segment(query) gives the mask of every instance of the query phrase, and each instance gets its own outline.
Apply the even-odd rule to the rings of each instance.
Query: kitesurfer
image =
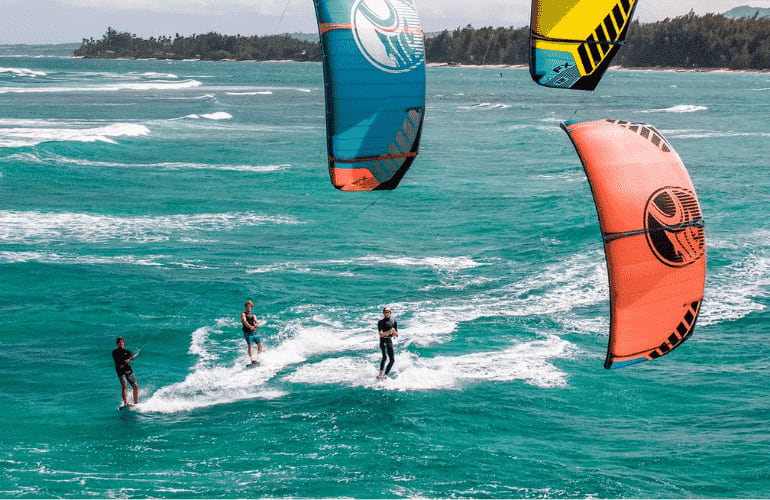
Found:
[[[243,334],[248,346],[248,354],[252,365],[258,363],[258,361],[254,359],[252,352],[252,344],[257,344],[258,349],[257,354],[262,353],[262,345],[261,338],[256,335],[256,330],[259,325],[259,323],[255,315],[251,312],[254,305],[252,301],[248,300],[245,304],[245,311],[241,314],[242,328]]]
[[[382,358],[378,378],[387,378],[388,375],[394,363],[393,336],[398,337],[399,333],[397,329],[397,321],[391,317],[391,309],[386,306],[383,310],[384,318],[378,321],[379,344],[382,354]],[[386,368],[385,363],[389,358],[389,361]]]
[[[132,406],[138,403],[138,397],[139,389],[130,363],[135,357],[130,350],[125,349],[125,341],[123,337],[118,337],[116,341],[117,347],[112,353],[115,364],[116,371],[122,387],[122,394],[123,406]],[[127,384],[131,384],[133,391],[133,405],[128,402],[127,397]]]

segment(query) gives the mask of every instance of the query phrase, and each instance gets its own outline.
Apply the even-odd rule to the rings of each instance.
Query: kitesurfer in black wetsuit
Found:
[[[260,325],[255,315],[251,312],[254,304],[250,299],[245,304],[245,312],[241,313],[242,328],[243,334],[248,346],[248,352],[251,363],[254,364],[259,363],[254,358],[252,354],[252,344],[256,343],[258,348],[258,354],[262,353],[262,347],[261,338],[256,335],[256,328]]]
[[[386,378],[388,375],[394,363],[394,354],[392,338],[400,336],[397,329],[397,321],[391,318],[391,311],[388,306],[383,309],[384,318],[378,321],[379,344],[382,354],[382,358],[378,378]],[[385,364],[389,357],[389,362],[385,368]]]
[[[123,337],[117,337],[117,348],[112,353],[113,358],[117,374],[121,384],[122,390],[122,394],[123,406],[132,406],[127,399],[127,383],[130,383],[133,389],[133,397],[134,405],[138,403],[138,394],[139,390],[130,362],[135,358],[131,351],[125,349],[125,341]]]

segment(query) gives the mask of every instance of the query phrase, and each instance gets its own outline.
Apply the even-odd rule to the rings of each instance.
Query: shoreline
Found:
[[[186,58],[182,59],[168,58],[143,58],[121,57],[92,57],[71,55],[73,56],[55,56],[73,59],[86,60],[111,60],[128,61],[132,60],[143,61],[169,61],[192,62],[224,62],[257,63],[320,63],[323,61],[314,61],[287,59],[275,59],[263,60],[247,59],[241,60],[229,58],[219,59]],[[711,67],[695,68],[660,66],[646,67],[626,67],[618,65],[609,66],[608,70],[619,71],[675,72],[686,73],[770,73],[770,68],[756,69],[732,69],[724,67]],[[528,64],[469,64],[459,63],[434,62],[425,64],[428,68],[476,68],[499,69],[528,69]],[[42,57],[37,55],[18,55],[6,56],[0,55],[0,57],[24,57],[37,58]]]
[[[664,67],[660,66],[650,67],[625,67],[617,65],[608,67],[608,70],[621,71],[646,71],[694,73],[770,73],[770,68],[758,69],[746,69],[734,70],[729,68],[719,67],[694,68],[674,67]],[[523,64],[509,65],[501,64],[485,65],[454,63],[427,63],[426,67],[476,68],[505,69],[528,69],[528,64]]]

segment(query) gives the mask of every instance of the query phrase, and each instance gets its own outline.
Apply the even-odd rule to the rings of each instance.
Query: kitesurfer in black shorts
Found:
[[[383,309],[384,318],[378,321],[379,344],[382,354],[382,358],[378,378],[386,378],[388,375],[394,363],[394,354],[392,338],[400,336],[397,329],[397,321],[391,318],[391,311],[388,306]],[[389,362],[385,368],[385,364],[389,357]]]
[[[252,364],[256,364],[259,362],[252,356],[252,344],[257,344],[258,352],[259,355],[262,351],[262,347],[261,338],[256,334],[256,330],[259,325],[259,323],[255,315],[251,312],[254,305],[252,301],[248,300],[245,304],[245,312],[241,313],[242,328],[243,334],[248,346],[248,355]]]
[[[121,384],[122,390],[122,394],[123,406],[132,406],[127,399],[127,384],[131,384],[133,391],[133,399],[134,405],[138,403],[138,396],[139,390],[130,362],[135,358],[131,351],[125,349],[125,341],[123,337],[117,337],[117,348],[112,353],[113,358],[117,374]]]

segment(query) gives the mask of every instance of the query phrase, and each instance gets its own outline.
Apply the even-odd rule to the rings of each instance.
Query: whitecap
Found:
[[[313,274],[320,275],[343,276],[355,276],[355,274],[349,271],[342,270],[328,269],[321,263],[300,264],[291,262],[280,263],[261,266],[253,269],[246,270],[247,274],[285,273]]]
[[[142,76],[149,78],[159,78],[178,79],[178,76],[174,74],[168,73],[144,72],[146,73],[142,73]]]
[[[15,76],[27,76],[33,78],[39,76],[47,76],[46,72],[33,70],[25,68],[0,67],[0,74],[5,73],[9,73]]]
[[[246,271],[251,274],[278,272],[329,274],[345,276],[354,276],[355,274],[347,270],[350,266],[381,266],[427,268],[444,273],[452,273],[490,264],[477,262],[467,256],[451,257],[436,256],[430,257],[417,257],[369,255],[351,259],[320,261],[306,263],[282,262],[262,266]],[[341,267],[345,269],[341,271],[337,269]]]
[[[723,239],[708,239],[707,247],[720,252],[722,259],[734,255],[733,262],[708,273],[699,323],[703,325],[710,325],[728,321],[734,321],[766,309],[766,302],[770,294],[770,231],[761,229],[738,237]]]
[[[30,251],[0,251],[0,263],[18,263],[35,262],[54,265],[129,265],[164,268],[203,269],[212,269],[211,267],[192,261],[176,261],[173,257],[166,255],[146,255],[142,256],[130,255],[123,255],[111,256],[82,254],[78,255]]]
[[[722,138],[729,137],[770,137],[770,132],[748,132],[726,131],[698,130],[696,129],[683,129],[677,130],[664,131],[667,137],[671,138],[684,139]]]
[[[534,178],[548,180],[548,181],[555,180],[561,183],[566,182],[582,182],[584,176],[579,172],[574,171],[570,172],[566,172],[547,174],[538,174],[534,175]]]
[[[164,96],[160,98],[153,96],[154,97],[149,97],[146,99],[178,100],[185,101],[194,100],[192,101],[199,100],[210,100],[214,102],[218,102],[214,94],[206,94],[202,95],[189,97],[185,96]]]
[[[470,256],[458,256],[454,257],[444,256],[415,257],[379,255],[369,255],[353,259],[350,262],[361,265],[373,265],[405,267],[431,268],[439,271],[452,272],[480,267],[488,264],[475,261]]]
[[[552,132],[560,133],[560,127],[556,126],[535,125],[527,124],[516,124],[516,125],[507,126],[507,130],[511,131],[526,130],[530,130],[528,129],[544,132]]]
[[[159,255],[137,256],[131,255],[109,256],[83,255],[71,255],[30,251],[26,252],[0,251],[0,262],[7,263],[15,263],[36,262],[48,264],[83,265],[116,264],[124,264],[141,266],[160,267],[165,266],[159,259],[168,259],[168,256]]]
[[[485,111],[499,109],[507,109],[511,107],[511,104],[495,103],[491,103],[485,102],[474,105],[458,106],[457,110],[458,109],[463,110],[481,110]]]
[[[672,107],[666,108],[646,110],[638,111],[641,113],[656,113],[660,112],[679,113],[688,113],[708,110],[708,107],[699,105],[692,105],[680,104]]]
[[[196,169],[263,173],[276,172],[290,168],[291,164],[250,165],[246,164],[237,165],[188,162],[131,163],[97,161],[78,158],[73,158],[47,153],[44,157],[34,153],[14,153],[10,155],[0,157],[0,162],[7,163],[28,163],[58,165],[70,165],[78,167],[130,168],[142,168],[164,170],[181,170]]]
[[[422,291],[429,291],[438,289],[457,290],[463,290],[468,288],[486,285],[499,280],[501,278],[489,278],[481,276],[482,277],[464,277],[454,280],[440,279],[440,284],[427,285],[421,288]]]
[[[132,90],[136,91],[151,90],[181,90],[200,86],[201,82],[194,80],[186,80],[179,82],[173,82],[161,81],[141,83],[118,83],[109,85],[95,86],[61,87],[47,87],[43,86],[39,87],[0,87],[0,94],[9,93],[65,93],[88,92],[115,92],[123,90]]]
[[[197,119],[203,118],[206,119],[218,121],[219,120],[225,120],[232,119],[232,115],[228,113],[224,112],[213,112],[215,113],[201,114],[190,114],[185,116],[184,118]]]
[[[264,95],[273,95],[273,91],[256,91],[252,92],[226,92],[226,94],[231,95],[245,96]]]
[[[134,137],[150,135],[150,130],[144,125],[132,123],[115,123],[109,125],[93,128],[56,128],[43,126],[32,128],[21,127],[13,128],[0,128],[0,147],[18,147],[33,146],[45,142],[103,142],[116,144],[114,138],[123,137]]]
[[[770,256],[750,255],[742,260],[708,275],[699,321],[700,325],[711,325],[727,321],[735,321],[756,312],[762,311],[767,307],[761,303],[760,299],[767,299],[770,291]]]
[[[238,227],[251,227],[269,224],[299,224],[295,218],[284,216],[269,216],[253,213],[222,213],[155,216],[130,216],[122,217],[96,214],[23,211],[8,211],[0,210],[0,241],[7,243],[24,244],[69,241],[73,240],[92,243],[116,240],[144,243],[166,241],[176,236],[188,236],[192,232],[228,231]]]

